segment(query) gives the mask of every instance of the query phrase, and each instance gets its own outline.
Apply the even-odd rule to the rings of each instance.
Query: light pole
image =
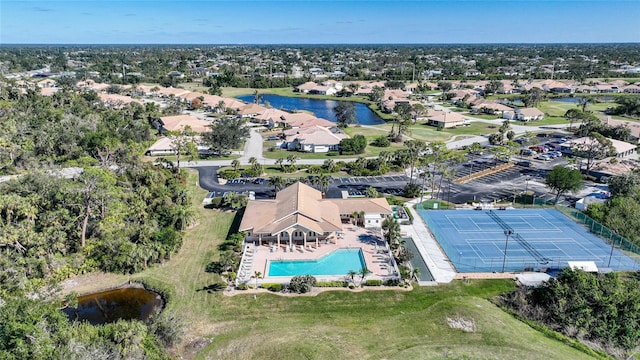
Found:
[[[527,195],[528,197],[528,183],[530,179],[531,178],[527,175],[525,178],[525,190],[524,195],[525,193],[525,200]],[[524,207],[526,207],[526,199],[524,202]]]
[[[504,230],[504,233],[506,237],[504,253],[503,257],[502,270],[501,272],[504,273],[505,269],[506,258],[507,254],[508,241],[509,237],[510,236],[514,233],[513,230]]]
[[[607,267],[610,267],[611,262],[615,246],[615,237],[614,235],[611,240],[611,248],[610,255]],[[613,232],[615,236],[618,233],[615,232],[615,231]]]

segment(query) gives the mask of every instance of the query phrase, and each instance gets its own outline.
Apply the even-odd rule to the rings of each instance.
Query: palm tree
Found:
[[[350,278],[351,282],[355,285],[354,277],[358,274],[357,272],[353,270],[349,270],[347,273],[347,277]]]
[[[270,185],[274,186],[276,194],[284,185],[285,183],[285,181],[282,177],[278,176],[273,176],[268,179]]]
[[[251,165],[255,165],[257,162],[257,158],[255,157],[250,157],[249,160],[249,164]]]
[[[290,163],[290,165],[294,166],[297,160],[297,157],[294,155],[289,155],[286,160]]]
[[[255,286],[257,290],[258,287],[258,279],[262,277],[262,273],[258,271],[255,271],[254,274],[255,282]]]
[[[189,206],[179,206],[174,215],[175,220],[176,224],[179,224],[179,230],[184,231],[186,227],[192,224],[196,219],[196,214],[194,210]]]
[[[364,283],[365,277],[372,273],[366,266],[361,269],[360,270],[358,274],[361,276],[361,284]]]
[[[283,158],[279,158],[275,161],[275,165],[278,165],[280,167],[281,171],[284,171],[284,163],[285,159]]]
[[[224,113],[225,109],[226,109],[226,105],[224,101],[222,100],[220,100],[216,106],[218,113]]]
[[[322,191],[325,195],[328,190],[331,180],[329,176],[325,174],[321,174],[320,176],[316,177],[316,182],[319,186],[321,191]]]
[[[240,161],[238,159],[234,159],[231,163],[231,165],[234,171],[238,171],[240,166]]]
[[[483,149],[480,143],[476,142],[472,143],[467,149],[468,154],[471,155],[472,159],[471,164],[469,175],[470,177],[473,173],[473,167],[476,156],[482,154],[482,149]]]
[[[331,159],[326,159],[323,164],[322,166],[327,172],[331,173],[335,172],[336,168],[335,161]]]
[[[396,219],[392,217],[387,217],[383,221],[381,226],[383,230],[385,239],[389,244],[390,246],[394,246],[399,243],[399,240],[401,236],[400,226]]]

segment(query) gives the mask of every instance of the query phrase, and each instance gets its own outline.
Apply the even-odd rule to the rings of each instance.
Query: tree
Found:
[[[574,143],[572,147],[572,153],[575,155],[586,159],[586,174],[589,175],[591,169],[595,163],[595,160],[605,158],[605,157],[615,155],[615,149],[611,141],[600,134],[596,132],[592,132],[580,141]]]
[[[367,144],[366,138],[362,135],[356,135],[351,138],[342,139],[339,144],[339,147],[342,154],[361,154],[365,151]]]
[[[555,166],[545,178],[545,184],[556,193],[555,202],[556,204],[558,201],[560,196],[564,193],[577,191],[583,187],[583,180],[581,172],[576,169],[572,169],[562,166]]]
[[[198,153],[197,144],[195,138],[196,133],[191,130],[190,126],[186,126],[180,133],[174,135],[170,135],[171,142],[171,146],[175,153],[177,158],[176,160],[177,164],[176,171],[180,173],[180,163],[182,156],[187,156],[190,161],[198,157]]]
[[[381,226],[385,239],[391,247],[399,241],[401,234],[400,225],[394,217],[388,217],[383,220]]]
[[[377,191],[375,187],[369,186],[365,191],[365,196],[368,198],[376,198],[380,197],[380,193]]]
[[[258,271],[255,271],[253,276],[255,279],[255,284],[256,290],[258,287],[258,279],[262,277],[262,273]]]
[[[449,82],[443,81],[439,81],[437,84],[438,88],[442,91],[443,94],[449,92],[451,89],[452,91],[453,85]]]
[[[365,277],[372,273],[365,265],[363,268],[361,268],[358,274],[361,276],[361,284],[364,283]]]
[[[355,104],[352,102],[343,102],[338,103],[333,109],[336,117],[337,123],[339,127],[348,127],[349,124],[356,122],[356,117]]]
[[[347,279],[348,277],[355,286],[354,278],[358,273],[354,270],[349,270],[346,275],[347,275]]]
[[[238,171],[240,167],[240,161],[238,159],[234,159],[233,161],[232,159],[231,165],[234,171]]]
[[[81,247],[85,247],[86,243],[86,237],[89,221],[93,216],[95,211],[99,210],[100,217],[103,219],[106,217],[105,208],[109,194],[110,188],[115,185],[116,180],[111,171],[92,167],[88,167],[83,170],[82,175],[77,180],[76,192],[79,196],[79,205],[82,209],[81,216]]]
[[[544,98],[545,94],[543,90],[539,88],[535,87],[528,91],[528,93],[524,96],[523,100],[522,100],[526,107],[536,107],[543,98]]]
[[[470,156],[471,158],[469,175],[473,175],[473,166],[475,162],[475,158],[479,155],[482,154],[483,148],[481,144],[477,142],[473,142],[470,146],[467,147],[467,152]]]
[[[504,90],[504,85],[501,81],[497,80],[491,80],[485,87],[485,93],[489,94],[493,94],[503,92]]]
[[[285,186],[285,179],[279,176],[273,176],[269,178],[268,181],[270,185],[274,186],[275,191],[276,193]]]
[[[410,166],[410,170],[409,183],[414,183],[414,170],[416,162],[423,154],[426,150],[427,147],[425,142],[420,140],[409,140],[404,143],[408,152]]]
[[[384,91],[381,87],[377,86],[374,86],[369,94],[369,99],[370,101],[379,105],[381,102],[384,96]]]
[[[592,102],[591,101],[590,98],[586,97],[579,97],[576,106],[578,106],[584,114],[587,110],[588,105]]]
[[[573,126],[573,123],[578,120],[582,118],[583,114],[579,109],[570,109],[565,112],[564,117],[569,120],[570,123],[569,128],[570,130]]]
[[[623,196],[632,195],[640,188],[640,174],[638,171],[635,171],[628,173],[611,177],[607,182],[610,191],[614,196],[619,195]]]
[[[202,141],[207,144],[209,148],[219,154],[223,154],[229,152],[230,150],[239,148],[244,141],[249,137],[249,130],[245,125],[245,120],[240,118],[222,118],[217,120],[214,124],[210,125],[210,130],[202,134]]]

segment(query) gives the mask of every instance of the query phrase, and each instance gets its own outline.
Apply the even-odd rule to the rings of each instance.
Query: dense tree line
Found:
[[[182,334],[173,331],[174,322],[170,313],[158,315],[146,323],[135,321],[120,321],[99,326],[93,326],[87,323],[69,322],[65,314],[52,304],[45,304],[37,300],[21,298],[15,299],[0,306],[0,358],[7,360],[20,360],[25,359],[38,360],[77,359],[96,360],[171,359],[164,348],[174,345],[180,338]]]
[[[0,90],[0,173],[17,175],[0,183],[0,358],[7,359],[159,359],[168,358],[164,347],[176,338],[169,328],[173,321],[143,323],[124,321],[97,327],[72,323],[57,308],[54,285],[70,276],[98,270],[123,273],[137,272],[152,264],[164,261],[179,249],[182,243],[182,231],[195,218],[182,174],[163,166],[142,162],[138,157],[151,141],[149,120],[156,116],[157,108],[135,104],[106,107],[97,98],[95,92],[77,92],[64,87],[51,97],[44,97],[31,90],[20,92],[10,85]]]
[[[312,67],[320,67],[329,73],[337,66],[344,74],[340,80],[416,81],[432,69],[431,78],[438,80],[480,79],[493,80],[506,77],[515,79],[546,78],[584,80],[595,77],[637,77],[637,74],[616,72],[612,63],[633,65],[639,57],[640,49],[636,44],[515,44],[501,45],[491,44],[435,45],[354,45],[280,46],[113,46],[91,47],[82,46],[38,47],[3,47],[0,51],[0,61],[9,73],[39,69],[49,65],[52,71],[76,71],[77,78],[85,78],[88,71],[98,71],[103,82],[123,84],[145,82],[153,82],[176,86],[179,82],[192,80],[197,76],[189,71],[196,66],[215,68],[215,73],[229,75],[216,85],[258,88],[291,86],[310,79],[307,74],[299,78],[291,77],[293,65],[305,71]],[[185,74],[184,79],[168,75],[172,70]],[[474,76],[465,74],[468,69],[477,69],[481,74]],[[554,68],[553,74],[542,66],[552,64]],[[277,73],[284,73],[289,77],[272,77]],[[75,66],[81,64],[91,64],[87,67]]]
[[[640,214],[640,174],[636,171],[629,174],[616,176],[609,179],[610,189],[613,195],[610,201],[600,204],[593,204],[588,207],[587,213],[590,217],[631,241],[640,245],[640,217],[637,216]]]
[[[556,277],[535,288],[521,287],[515,292],[504,297],[504,303],[526,318],[543,324],[566,335],[588,342],[594,347],[598,347],[617,357],[625,358],[636,351],[640,342],[640,281],[636,278],[627,278],[616,273],[596,274],[566,268]]]

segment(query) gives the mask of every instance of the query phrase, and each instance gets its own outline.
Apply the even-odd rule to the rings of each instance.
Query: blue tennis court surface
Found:
[[[419,213],[458,272],[490,272],[502,270],[506,238],[505,230],[513,231],[507,244],[505,271],[537,270],[551,268],[563,268],[568,266],[568,261],[594,261],[599,268],[610,268],[614,270],[640,270],[640,264],[617,249],[612,250],[611,246],[557,210],[553,209],[532,209],[499,211],[479,210],[425,210],[419,209]]]

